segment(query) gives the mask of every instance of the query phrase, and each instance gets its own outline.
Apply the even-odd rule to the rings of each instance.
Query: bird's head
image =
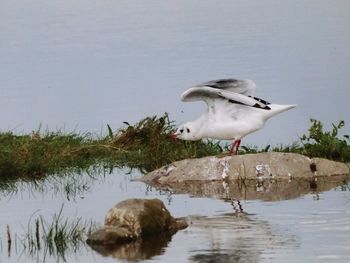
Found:
[[[194,141],[200,139],[196,137],[194,127],[189,123],[185,123],[181,125],[180,125],[176,132],[171,135],[172,138],[175,139],[190,140]]]

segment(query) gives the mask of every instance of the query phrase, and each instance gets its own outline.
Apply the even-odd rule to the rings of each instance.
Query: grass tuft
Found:
[[[189,141],[175,140],[171,139],[170,134],[176,130],[173,122],[169,120],[168,114],[165,114],[161,117],[148,117],[133,125],[126,123],[126,127],[119,130],[117,134],[110,143],[115,148],[123,149],[123,154],[122,159],[125,164],[130,167],[136,167],[144,171],[149,171],[162,166],[171,162],[187,158],[193,158],[214,155],[221,153],[222,149],[219,143],[214,143],[210,141],[206,143],[202,141]]]
[[[34,225],[30,219],[27,229],[21,241],[24,250],[28,252],[31,255],[38,255],[39,250],[43,253],[45,258],[47,254],[54,257],[63,259],[65,262],[65,255],[67,250],[71,249],[76,252],[81,246],[85,246],[85,241],[88,235],[97,228],[92,222],[83,221],[81,218],[71,219],[67,219],[62,216],[63,206],[62,206],[58,214],[54,214],[51,220],[49,221],[44,220],[42,216],[35,218]]]
[[[342,138],[339,138],[339,130],[345,126],[345,122],[341,121],[337,124],[332,123],[332,130],[328,131],[324,131],[323,124],[319,121],[311,118],[311,124],[308,135],[304,135],[300,138],[303,146],[302,149],[302,153],[311,157],[320,157],[346,162],[350,162],[350,142],[349,135],[343,135]]]
[[[175,131],[175,125],[169,118],[167,113],[160,117],[148,117],[133,125],[124,122],[125,126],[114,132],[109,124],[107,137],[95,138],[90,134],[83,134],[55,132],[40,133],[40,128],[36,131],[29,135],[17,135],[10,132],[0,133],[0,189],[7,189],[11,187],[11,183],[19,180],[26,181],[40,180],[51,174],[68,174],[75,171],[80,171],[101,164],[108,167],[124,167],[137,168],[144,172],[148,172],[174,161],[189,158],[195,158],[212,155],[218,155],[229,147],[221,147],[220,142],[208,141],[190,141],[174,140],[170,138],[170,134]],[[339,131],[345,124],[343,120],[336,124],[332,124],[332,130],[325,132],[322,122],[312,119],[308,134],[301,136],[299,141],[290,145],[273,147],[269,145],[262,148],[245,146],[240,147],[240,154],[275,151],[300,153],[311,157],[321,157],[350,163],[350,144],[349,135],[339,136]]]
[[[337,124],[332,123],[332,129],[329,131],[325,131],[321,122],[312,118],[311,121],[310,127],[307,134],[302,135],[299,139],[299,142],[295,142],[290,145],[283,145],[272,147],[268,145],[262,148],[245,146],[241,146],[240,154],[255,153],[272,151],[277,152],[289,152],[302,154],[311,157],[318,157],[345,162],[350,162],[350,135],[344,135],[339,138],[339,130],[345,126],[345,122],[341,121]]]

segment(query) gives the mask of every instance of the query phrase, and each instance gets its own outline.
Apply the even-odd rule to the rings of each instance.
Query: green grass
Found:
[[[47,132],[41,133],[40,129],[29,135],[17,135],[11,132],[0,133],[0,188],[9,188],[16,180],[28,181],[44,179],[48,175],[73,173],[84,169],[88,169],[92,166],[101,164],[110,167],[124,167],[137,168],[144,172],[150,171],[168,163],[185,158],[192,158],[217,154],[222,151],[220,144],[211,142],[205,143],[200,141],[194,142],[188,142],[170,139],[169,134],[175,130],[175,126],[169,119],[168,114],[162,116],[145,118],[133,126],[125,122],[125,126],[114,132],[108,124],[108,136],[100,138],[95,138],[90,134],[83,134],[55,132]]]
[[[76,134],[62,134],[61,132],[40,134],[35,132],[31,135],[18,135],[8,132],[0,134],[0,178],[10,180],[19,178],[24,179],[39,179],[49,174],[57,173],[67,168],[80,167],[87,167],[94,163],[97,158],[106,153],[106,150],[100,145],[104,142],[100,140],[94,140],[89,137]]]
[[[332,123],[332,129],[329,131],[325,131],[323,125],[320,121],[311,118],[310,123],[310,127],[307,134],[302,135],[299,139],[299,142],[295,142],[290,145],[283,145],[272,147],[268,145],[264,148],[241,146],[240,154],[264,152],[272,151],[277,152],[289,152],[302,154],[311,157],[318,157],[345,162],[350,162],[350,142],[349,135],[339,136],[339,130],[345,126],[345,122],[341,121],[337,124]]]
[[[111,137],[111,133],[109,142],[114,148],[118,148],[122,150],[121,154],[118,155],[116,161],[127,166],[134,168],[138,168],[146,172],[177,160],[200,157],[222,153],[222,149],[219,143],[214,143],[210,141],[206,143],[201,141],[189,141],[175,140],[171,139],[169,135],[175,131],[175,126],[169,119],[168,115],[166,113],[164,116],[157,118],[156,116],[143,119],[139,123],[132,125],[125,123],[126,127],[119,130],[115,136]]]
[[[337,124],[332,123],[332,130],[328,131],[324,131],[323,124],[319,121],[311,118],[311,124],[308,135],[304,135],[300,138],[302,143],[302,153],[311,157],[320,157],[346,162],[350,162],[350,140],[348,135],[339,136],[339,130],[345,126],[345,122],[341,121]]]
[[[66,262],[65,256],[69,250],[75,252],[86,245],[85,241],[88,236],[97,229],[96,225],[90,221],[85,221],[80,218],[69,219],[62,216],[63,206],[62,206],[59,212],[54,214],[50,220],[45,220],[42,216],[38,216],[33,220],[30,218],[26,229],[24,229],[24,233],[11,233],[10,226],[7,226],[7,232],[8,254],[11,255],[12,250],[25,252],[29,255],[37,258],[38,262],[45,261],[48,257],[55,258],[57,262]]]
[[[108,135],[99,139],[89,134],[83,134],[55,132],[44,132],[36,131],[29,135],[17,135],[11,132],[0,133],[0,189],[10,187],[11,183],[20,180],[25,181],[39,180],[44,178],[48,175],[73,173],[99,165],[106,167],[124,167],[137,168],[143,172],[147,172],[174,161],[189,158],[195,158],[223,153],[224,149],[219,142],[207,141],[193,141],[172,140],[169,136],[175,129],[174,123],[170,120],[168,114],[158,117],[148,117],[133,125],[125,122],[125,126],[115,131],[108,125]],[[298,142],[291,145],[274,147],[269,145],[263,148],[242,146],[240,150],[240,154],[272,151],[300,153],[312,157],[322,157],[345,162],[350,162],[350,143],[348,135],[340,136],[338,131],[346,124],[342,121],[332,125],[332,130],[325,131],[321,122],[312,119],[308,134],[300,136]]]

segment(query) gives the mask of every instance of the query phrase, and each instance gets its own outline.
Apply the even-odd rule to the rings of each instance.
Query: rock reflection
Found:
[[[112,246],[92,245],[91,247],[97,252],[103,256],[107,257],[111,257],[122,260],[135,261],[140,261],[152,258],[154,256],[163,254],[168,244],[171,240],[171,235],[167,234],[162,234],[154,236],[148,238],[140,239],[134,242],[120,245],[121,244],[117,244]]]
[[[246,180],[224,181],[204,181],[206,182],[194,181],[177,183],[173,183],[165,185],[159,184],[155,182],[147,183],[159,190],[165,190],[170,191],[175,194],[189,194],[198,197],[210,197],[228,200],[228,199],[239,200],[254,200],[258,199],[266,201],[275,201],[293,199],[309,193],[313,193],[317,194],[345,184],[349,179],[349,175],[341,175],[324,178],[324,177],[308,179],[277,180],[273,179],[257,180]]]

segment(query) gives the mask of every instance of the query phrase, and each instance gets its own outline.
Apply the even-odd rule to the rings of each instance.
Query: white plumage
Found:
[[[192,87],[184,92],[181,97],[182,101],[195,101],[202,100],[207,103],[208,109],[199,118],[193,121],[187,122],[180,126],[172,137],[187,140],[198,140],[204,138],[210,138],[222,140],[234,140],[230,153],[237,153],[241,138],[262,128],[267,120],[273,116],[290,109],[296,107],[296,105],[286,105],[272,104],[255,96],[255,83],[250,80],[222,79],[206,82]]]

